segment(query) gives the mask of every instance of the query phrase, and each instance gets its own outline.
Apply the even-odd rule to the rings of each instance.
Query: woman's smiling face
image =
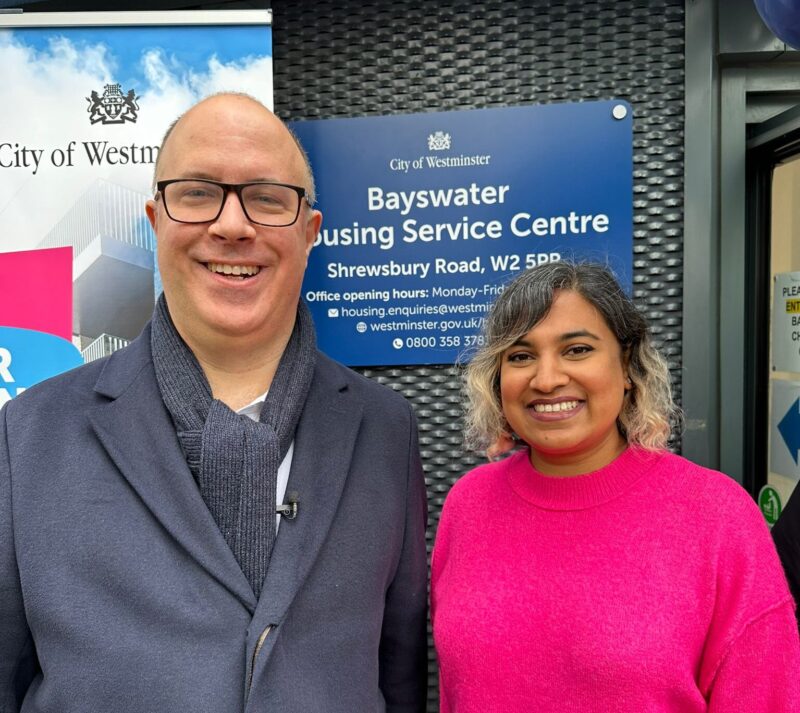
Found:
[[[500,371],[500,392],[502,409],[509,426],[530,448],[532,465],[542,472],[554,475],[576,475],[598,469],[611,462],[626,446],[617,426],[617,418],[622,408],[625,392],[630,388],[621,346],[598,310],[576,291],[557,291],[548,315],[503,353]]]

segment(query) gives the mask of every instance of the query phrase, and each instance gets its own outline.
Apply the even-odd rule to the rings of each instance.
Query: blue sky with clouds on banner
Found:
[[[118,165],[90,166],[84,143],[105,141],[114,146],[158,146],[169,123],[201,97],[220,91],[240,91],[253,95],[268,106],[273,107],[271,26],[243,24],[239,25],[188,25],[119,27],[57,27],[0,29],[0,67],[4,68],[0,96],[0,251],[32,248],[97,177],[149,195],[153,165]],[[139,105],[137,122],[118,125],[91,124],[88,99],[93,91],[101,96],[107,83],[120,83],[123,95],[133,88]],[[64,150],[72,141],[74,165],[58,167],[48,160],[53,151]],[[38,167],[17,165],[21,150],[42,152]]]
[[[140,95],[148,89],[149,81],[146,71],[146,59],[150,53],[156,52],[162,56],[166,65],[175,75],[198,76],[209,73],[211,59],[221,65],[244,67],[272,54],[271,32],[254,32],[253,26],[233,25],[229,26],[138,27],[74,28],[33,28],[6,30],[15,42],[28,47],[41,57],[52,56],[63,39],[69,42],[77,53],[90,55],[102,52],[109,68],[121,74],[113,78],[128,88],[134,88]]]

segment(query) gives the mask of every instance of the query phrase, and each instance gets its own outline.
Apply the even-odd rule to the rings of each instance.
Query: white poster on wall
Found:
[[[800,272],[789,272],[776,275],[774,284],[772,318],[772,361],[774,370],[800,373]]]
[[[169,124],[199,98],[221,91],[244,91],[272,108],[272,65],[271,14],[270,10],[217,12],[49,13],[0,16],[0,65],[3,75],[0,85],[0,254],[68,247],[72,252],[72,340],[87,361],[109,353],[135,337],[150,316],[160,285],[154,266],[154,237],[144,212],[144,203],[152,194],[153,169],[161,140]],[[3,294],[15,294],[16,304],[24,304],[31,284],[16,270],[0,270]],[[4,320],[0,309],[0,326],[26,327],[22,319]],[[30,254],[32,266],[36,264],[36,252]]]

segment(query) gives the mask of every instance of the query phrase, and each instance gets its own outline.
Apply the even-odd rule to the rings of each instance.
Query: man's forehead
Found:
[[[187,111],[176,124],[172,134],[206,135],[223,137],[222,131],[247,134],[253,138],[274,141],[291,141],[290,133],[283,123],[264,106],[246,97],[224,96],[204,100]]]
[[[194,164],[210,149],[216,149],[228,159],[232,157],[224,152],[235,152],[240,148],[245,155],[240,159],[255,158],[250,148],[262,146],[286,168],[293,168],[303,172],[303,158],[287,126],[264,106],[249,98],[236,96],[222,96],[209,99],[201,102],[186,112],[176,124],[162,147],[162,163],[173,167],[177,164]]]

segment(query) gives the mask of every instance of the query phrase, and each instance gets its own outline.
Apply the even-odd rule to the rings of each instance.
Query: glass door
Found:
[[[770,245],[770,282],[771,292],[769,321],[770,325],[768,391],[769,404],[767,426],[767,482],[760,492],[759,501],[762,511],[770,524],[775,520],[800,479],[800,156],[794,155],[775,165],[772,178],[772,185]]]
[[[749,127],[747,150],[747,271],[745,295],[747,305],[745,391],[745,431],[743,435],[746,475],[744,484],[756,498],[769,525],[773,525],[800,479],[800,109],[798,105],[764,122]]]

